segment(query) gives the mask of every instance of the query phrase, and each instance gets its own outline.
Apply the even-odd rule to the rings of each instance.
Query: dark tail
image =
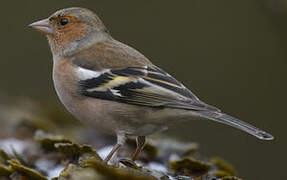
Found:
[[[201,116],[208,119],[225,124],[239,129],[248,133],[260,139],[265,140],[271,140],[275,138],[270,134],[251,125],[247,123],[228,115],[220,112],[202,111],[204,112],[200,112]]]

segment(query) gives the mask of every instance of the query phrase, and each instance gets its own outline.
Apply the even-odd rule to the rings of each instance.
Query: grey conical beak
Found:
[[[28,26],[39,31],[45,34],[51,34],[53,33],[53,29],[50,23],[49,19],[45,19],[38,21],[31,24]]]

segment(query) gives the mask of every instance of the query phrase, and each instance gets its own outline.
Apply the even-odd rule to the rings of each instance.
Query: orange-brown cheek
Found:
[[[59,29],[55,36],[55,40],[56,38],[58,42],[56,43],[59,45],[64,49],[70,45],[70,43],[75,42],[73,41],[78,40],[84,37],[88,34],[88,29],[87,25],[86,25],[82,23],[76,23],[68,25],[66,27]]]
[[[82,38],[88,34],[88,29],[87,25],[80,23],[76,23],[78,24],[72,24],[66,28],[64,29],[63,30],[61,33],[64,34],[65,38],[69,41],[71,42]]]

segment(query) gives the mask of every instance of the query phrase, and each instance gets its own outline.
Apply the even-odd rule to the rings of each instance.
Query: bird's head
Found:
[[[55,55],[69,55],[76,52],[88,47],[92,44],[102,41],[109,37],[109,34],[106,28],[98,16],[93,12],[87,9],[83,8],[66,8],[68,9],[63,9],[56,12],[49,17],[45,19],[35,22],[28,26],[31,27],[47,35],[51,49],[52,53]]]

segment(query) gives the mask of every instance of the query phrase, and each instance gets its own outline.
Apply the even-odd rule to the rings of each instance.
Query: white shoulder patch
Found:
[[[108,71],[110,70],[98,71],[89,70],[81,67],[76,67],[75,70],[76,75],[78,76],[80,80],[85,80],[99,77],[99,76]]]

